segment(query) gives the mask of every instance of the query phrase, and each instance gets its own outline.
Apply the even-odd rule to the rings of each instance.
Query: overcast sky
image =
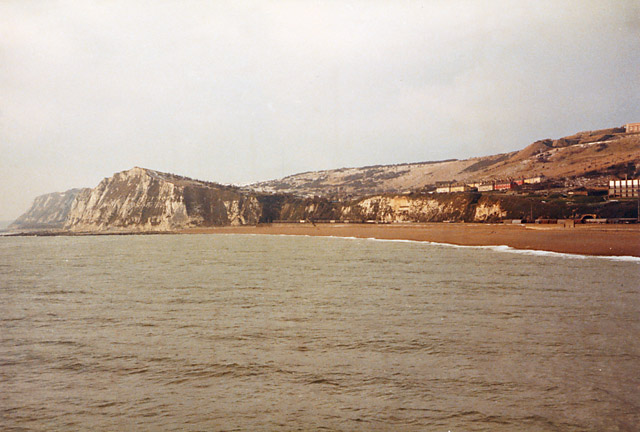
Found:
[[[480,156],[519,149],[536,140],[640,121],[640,4],[637,0],[467,1],[448,0],[278,1],[58,1],[0,0],[0,219],[13,219],[26,210],[36,195],[78,187],[94,187],[103,178],[136,165],[222,183],[248,183],[311,170]]]

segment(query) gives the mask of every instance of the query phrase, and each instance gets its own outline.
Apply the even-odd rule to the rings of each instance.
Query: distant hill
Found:
[[[66,221],[70,209],[77,195],[86,189],[72,189],[61,193],[56,192],[43,195],[36,197],[30,209],[7,227],[10,229],[54,229],[61,228]]]
[[[347,168],[301,173],[274,180],[255,183],[249,186],[250,190],[271,193],[291,193],[303,196],[336,196],[356,197],[378,193],[399,193],[432,189],[436,182],[449,181],[482,182],[543,175],[552,180],[581,179],[580,184],[603,186],[610,175],[627,173],[631,176],[637,175],[640,167],[640,134],[625,133],[625,128],[611,128],[601,130],[582,132],[558,139],[546,139],[534,142],[520,151],[462,160],[453,159],[445,161]]]

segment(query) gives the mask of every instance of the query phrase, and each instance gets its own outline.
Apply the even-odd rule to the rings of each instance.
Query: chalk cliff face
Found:
[[[9,225],[9,229],[14,230],[43,229],[58,229],[63,227],[66,222],[68,214],[77,195],[83,193],[85,189],[73,189],[60,193],[50,193],[36,197],[30,209]]]
[[[451,194],[447,195],[415,196],[373,196],[358,200],[342,208],[342,219],[354,219],[373,220],[383,222],[431,222],[454,221],[483,222],[499,220],[508,213],[502,209],[499,202],[489,203],[477,194]]]
[[[459,194],[375,195],[359,199],[339,202],[320,197],[310,198],[299,198],[288,195],[260,197],[263,208],[262,222],[274,220],[297,222],[301,220],[314,222],[341,221],[357,222],[372,221],[389,223],[396,222],[431,222],[454,221],[477,222],[494,222],[508,216],[508,211],[503,207],[502,197],[487,197],[477,193]],[[522,211],[512,204],[514,217],[519,217]],[[509,199],[519,201],[516,197]]]
[[[232,225],[257,223],[261,215],[261,208],[256,198],[242,193],[234,188],[136,167],[105,179],[94,189],[85,190],[77,196],[71,207],[64,227],[74,231],[126,230],[161,231],[200,226]]]

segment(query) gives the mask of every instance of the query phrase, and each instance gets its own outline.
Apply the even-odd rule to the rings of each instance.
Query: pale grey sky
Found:
[[[539,0],[321,1],[177,1],[161,0],[60,1],[0,0],[0,220],[15,218],[28,208],[35,195],[77,187],[94,187],[103,178],[136,165],[222,183],[244,183],[270,179],[304,171],[344,167],[470,157],[516,150],[535,140],[640,120],[640,3],[636,1]]]

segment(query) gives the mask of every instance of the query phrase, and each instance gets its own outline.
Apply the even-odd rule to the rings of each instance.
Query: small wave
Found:
[[[454,248],[482,249],[491,250],[497,252],[512,253],[537,256],[544,256],[560,258],[581,259],[601,259],[624,262],[633,262],[640,263],[640,257],[630,256],[598,255],[592,255],[549,251],[529,249],[519,249],[505,245],[459,245],[455,244],[420,240],[398,239],[383,239],[371,237],[366,238],[349,236],[317,236],[305,234],[275,234],[249,233],[247,234],[227,233],[223,235],[236,236],[262,236],[285,237],[333,238],[334,239],[356,240],[385,242],[408,243],[423,244]]]
[[[124,372],[128,375],[133,375],[144,374],[150,371],[150,368],[146,366],[139,366],[141,367],[129,368],[130,369],[124,368],[123,367],[122,372]]]
[[[0,322],[6,322],[17,321],[21,321],[27,319],[26,315],[21,317],[14,317],[4,318],[0,318]]]
[[[424,243],[430,244],[428,243],[438,244],[432,242],[415,240],[403,239],[380,239],[372,237],[364,238],[364,240],[381,241],[388,242],[407,243],[426,244]]]
[[[68,340],[42,340],[34,343],[37,343],[35,344],[52,345],[67,345],[78,346],[82,346],[84,345],[76,341]]]
[[[439,243],[432,243],[444,246],[466,247],[486,249],[498,252],[503,252],[536,256],[542,256],[566,258],[579,259],[603,259],[616,261],[635,262],[640,262],[640,257],[628,256],[595,255],[590,255],[549,251],[528,249],[518,249],[506,245],[484,246],[469,246],[451,245]]]
[[[107,408],[119,405],[121,404],[121,402],[115,401],[101,401],[91,404],[91,405],[96,408]]]
[[[39,294],[44,295],[59,295],[74,294],[77,292],[69,290],[63,290],[61,289],[59,290],[43,291]]]
[[[438,242],[413,240],[399,239],[388,239],[366,238],[365,240],[388,242],[400,242],[407,243],[426,244],[445,247],[467,249],[480,249],[491,250],[497,252],[502,252],[529,255],[581,259],[602,259],[627,262],[636,262],[640,263],[640,257],[628,256],[598,255],[592,255],[568,253],[529,249],[519,249],[505,245],[461,245]]]
[[[318,377],[320,378],[315,378],[308,381],[308,384],[321,384],[335,386],[337,387],[341,385],[340,384],[336,382],[326,378]]]

